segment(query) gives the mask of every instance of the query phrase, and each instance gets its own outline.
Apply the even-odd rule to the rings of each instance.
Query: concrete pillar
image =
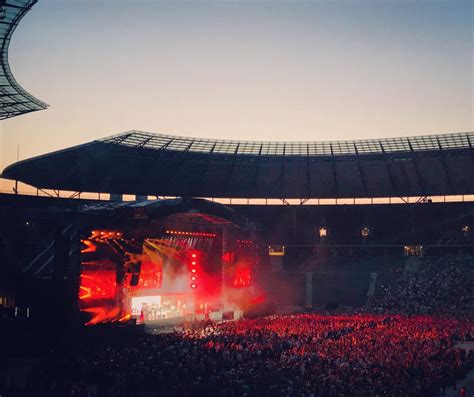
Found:
[[[117,202],[122,202],[123,200],[123,195],[121,194],[112,194],[111,192],[110,197],[110,201]]]
[[[305,288],[306,294],[306,305],[304,305],[308,308],[312,308],[313,296],[313,273],[311,272],[307,272],[306,275],[306,290]]]

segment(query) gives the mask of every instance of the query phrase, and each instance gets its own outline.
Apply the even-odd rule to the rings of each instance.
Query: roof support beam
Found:
[[[151,136],[145,139],[141,142],[134,147],[138,149],[139,149],[144,147],[147,143],[153,139],[153,136]]]
[[[395,196],[397,195],[397,191],[393,176],[389,165],[389,160],[381,141],[379,141],[379,144],[381,149],[383,153],[383,157],[387,172],[390,182],[392,190],[392,195]]]
[[[169,146],[174,140],[174,138],[171,138],[169,141],[162,146],[161,147],[159,150],[166,150]]]
[[[205,166],[205,168],[202,174],[203,176],[203,180],[206,181],[207,181],[208,178],[207,178],[211,162],[212,162],[213,157],[213,153],[217,144],[217,142],[215,142],[209,152],[208,155]]]
[[[427,196],[422,196],[418,198],[416,202],[418,205],[418,203],[422,203],[426,202],[427,198]]]
[[[362,169],[360,161],[359,153],[356,145],[354,141],[354,148],[356,153],[358,168],[363,186],[366,197],[367,197],[371,196],[369,195],[367,186],[364,175]]]
[[[446,178],[448,183],[449,189],[452,195],[454,193],[454,189],[449,173],[448,169],[446,164],[444,151],[443,149],[440,141],[439,138],[436,138],[438,143],[440,154],[441,161],[443,166],[443,169],[445,173]]]
[[[468,134],[467,138],[469,146],[471,157],[471,159],[474,166],[474,142],[472,141],[470,136]]]
[[[335,164],[334,153],[332,143],[330,143],[331,156],[331,160],[332,170],[334,182],[335,189],[335,193],[334,197],[338,197],[339,195],[339,190],[337,178],[336,168]]]
[[[52,195],[45,190],[40,188],[37,188],[38,191],[40,191],[50,197],[54,197],[53,198],[56,196]]]
[[[417,175],[418,180],[420,188],[420,193],[421,191],[422,195],[426,195],[426,188],[423,180],[420,173],[417,161],[417,154],[413,148],[412,143],[411,143],[409,138],[407,138],[408,145],[409,145],[412,156],[413,163],[416,175]]]
[[[77,192],[76,192],[69,196],[68,198],[71,199],[78,197],[80,197],[81,192],[79,191]],[[100,198],[100,192],[99,194],[99,200]]]
[[[237,145],[233,155],[231,163],[229,167],[229,171],[226,183],[226,191],[229,191],[231,181],[234,169],[238,151],[240,146],[240,141]]]
[[[284,142],[283,151],[283,156],[282,160],[281,165],[279,180],[279,193],[282,197],[282,193],[284,185],[285,164],[285,157],[286,145]]]
[[[114,138],[108,142],[111,143],[120,144],[124,142],[125,140],[133,135],[133,132],[130,132]]]
[[[307,143],[306,148],[306,173],[307,193],[307,197],[310,198],[311,196],[311,187],[310,168],[310,161],[309,150],[309,146]]]
[[[256,160],[256,169],[254,177],[253,186],[253,191],[255,192],[257,191],[259,172],[260,172],[260,168],[261,156],[263,148],[263,142],[260,146],[258,156]]]
[[[181,152],[180,153],[180,157],[178,163],[169,174],[163,184],[166,188],[169,192],[169,190],[171,183],[175,176],[182,166],[194,141],[191,141],[185,149]],[[154,194],[158,197],[160,195],[157,193]]]
[[[30,9],[34,3],[29,6],[21,6],[13,4],[4,4],[3,7],[12,8],[20,10],[24,10],[26,11]]]

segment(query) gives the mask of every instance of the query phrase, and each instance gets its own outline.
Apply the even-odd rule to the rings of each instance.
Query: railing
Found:
[[[195,197],[203,199],[226,205],[360,205],[403,204],[428,203],[472,202],[474,202],[474,195],[445,195],[443,196],[424,196],[361,198],[312,198],[290,199],[283,198],[279,199],[269,198],[221,198]],[[68,199],[110,201],[110,194],[104,193],[97,193],[89,192],[85,193],[45,190],[38,190],[34,191],[30,190],[19,190],[17,195]],[[176,196],[147,196],[147,200],[166,199],[176,199]],[[122,201],[136,201],[136,195],[123,195]],[[0,190],[0,194],[6,194],[15,195],[15,192],[6,190]]]

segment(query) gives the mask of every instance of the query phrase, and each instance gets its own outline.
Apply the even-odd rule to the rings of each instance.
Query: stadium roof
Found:
[[[264,142],[197,139],[132,131],[15,163],[4,170],[2,177],[23,182],[39,188],[87,192],[194,197],[235,198],[355,198],[454,195],[474,194],[474,132],[427,136],[349,141],[313,142]]]
[[[0,0],[0,44],[1,48],[0,59],[0,120],[39,110],[46,109],[48,105],[32,96],[21,87],[14,78],[11,72],[8,61],[8,50],[12,34],[20,21],[36,2],[38,0]]]

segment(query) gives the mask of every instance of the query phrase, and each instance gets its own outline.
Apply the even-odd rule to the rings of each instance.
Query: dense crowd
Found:
[[[30,385],[37,395],[78,396],[231,396],[325,396],[329,397],[350,396],[382,396],[405,397],[433,396],[434,392],[450,386],[474,366],[474,356],[455,347],[458,341],[471,339],[474,335],[474,322],[470,319],[456,319],[447,317],[364,315],[332,316],[313,314],[302,314],[290,316],[276,316],[217,324],[210,323],[201,329],[158,335],[143,335],[128,341],[105,341],[98,345],[84,345],[73,351],[58,351],[50,356],[50,361],[42,361],[34,372]]]
[[[435,312],[448,312],[465,311],[474,312],[474,257],[470,255],[448,255],[433,259],[428,257],[422,259],[420,267],[415,271],[406,271],[391,283],[381,286],[373,303],[373,307],[378,307],[385,311],[390,310],[412,313]]]

